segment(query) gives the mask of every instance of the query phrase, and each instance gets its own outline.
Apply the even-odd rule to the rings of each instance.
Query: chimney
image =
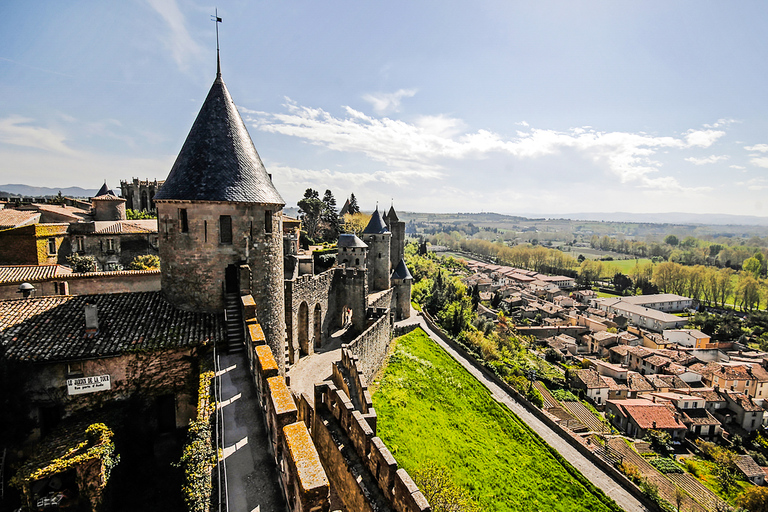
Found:
[[[86,303],[84,309],[85,313],[86,333],[89,334],[93,334],[97,332],[99,328],[97,305],[94,303]]]
[[[655,421],[653,421],[653,429],[656,429],[657,427],[657,422]]]

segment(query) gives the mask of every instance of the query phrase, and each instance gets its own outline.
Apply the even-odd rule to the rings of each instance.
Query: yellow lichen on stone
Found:
[[[266,343],[265,336],[262,328],[259,323],[249,323],[248,326],[250,336],[253,344],[258,345],[262,345]]]
[[[297,470],[299,482],[303,491],[308,491],[329,486],[329,481],[320,461],[318,453],[314,445],[307,429],[303,421],[284,426],[283,431],[289,454]]]
[[[297,411],[296,405],[283,377],[278,376],[267,379],[271,399],[274,406],[275,412],[277,416],[293,411]]]
[[[259,364],[263,372],[274,371],[279,370],[276,360],[275,360],[270,348],[266,345],[260,345],[255,348],[256,355],[259,361]]]

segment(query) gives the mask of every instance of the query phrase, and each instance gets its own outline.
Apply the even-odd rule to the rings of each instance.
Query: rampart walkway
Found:
[[[228,512],[267,512],[286,509],[277,478],[277,469],[268,447],[269,444],[264,419],[249,372],[244,352],[219,355],[221,390],[221,402],[218,406],[223,413],[223,454],[227,478]]]
[[[648,512],[647,508],[610,476],[590,461],[567,442],[556,432],[516,401],[505,391],[494,382],[488,378],[471,363],[447,344],[429,328],[425,321],[416,311],[412,309],[410,318],[395,324],[401,326],[413,324],[417,324],[441,347],[484,385],[488,388],[495,400],[505,405],[526,423],[577,469],[627,512]]]

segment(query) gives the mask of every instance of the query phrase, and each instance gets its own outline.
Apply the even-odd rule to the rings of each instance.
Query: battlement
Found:
[[[335,486],[343,487],[346,492],[341,497],[350,510],[391,510],[399,512],[424,512],[432,510],[426,499],[405,470],[399,467],[392,454],[381,439],[376,436],[375,425],[371,425],[360,411],[356,410],[346,393],[332,384],[315,384],[315,411],[312,434],[321,457],[327,464],[334,462],[337,466],[346,466],[347,471],[337,467],[329,474]],[[371,504],[376,502],[380,506],[383,497],[386,508],[361,507],[360,503]],[[348,446],[355,453],[349,453]]]

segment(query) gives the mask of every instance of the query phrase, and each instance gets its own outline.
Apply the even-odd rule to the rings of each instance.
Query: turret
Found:
[[[367,244],[369,249],[367,263],[369,292],[384,290],[388,289],[390,286],[391,263],[390,258],[390,246],[392,234],[388,229],[380,212],[377,207],[362,234],[363,241]]]

